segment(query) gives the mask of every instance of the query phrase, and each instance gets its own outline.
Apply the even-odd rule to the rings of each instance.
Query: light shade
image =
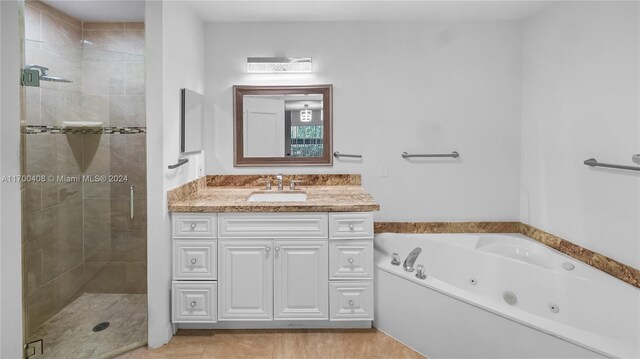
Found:
[[[308,57],[247,57],[247,72],[252,73],[307,73],[312,72],[312,58]]]

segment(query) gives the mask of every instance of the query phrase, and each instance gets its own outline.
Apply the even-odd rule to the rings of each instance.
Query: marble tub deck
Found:
[[[147,294],[101,294],[85,293],[51,318],[29,336],[29,340],[44,339],[44,355],[31,356],[35,358],[65,359],[72,358],[109,358],[147,344]],[[105,321],[110,322],[110,327],[97,333],[92,330],[95,325]]]

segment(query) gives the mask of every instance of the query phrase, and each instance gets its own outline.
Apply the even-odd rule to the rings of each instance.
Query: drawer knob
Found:
[[[348,305],[349,303],[349,306],[353,307],[355,303],[353,300],[349,300]]]
[[[192,258],[190,262],[193,264],[196,264],[197,260],[196,258],[193,258],[193,260]]]
[[[197,302],[196,304],[196,301],[192,301],[190,304],[190,308],[191,306],[192,308],[196,306]]]
[[[193,231],[194,231],[196,227],[196,223],[191,223],[190,226],[190,230]]]
[[[352,233],[354,230],[354,224],[349,224],[349,228]]]
[[[274,248],[276,252],[279,252],[280,248],[279,246],[275,246]]]
[[[351,265],[352,264],[354,263],[354,259],[353,258],[349,258],[348,261]]]
[[[270,252],[271,248],[271,247],[267,245],[265,248],[266,253],[267,252]]]

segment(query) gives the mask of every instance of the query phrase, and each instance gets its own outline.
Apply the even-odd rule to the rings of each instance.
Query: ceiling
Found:
[[[350,0],[339,1],[327,0],[273,1],[269,0],[237,1],[201,0],[172,0],[188,4],[207,22],[334,22],[401,21],[485,21],[520,20],[538,11],[549,3],[545,1],[494,1],[472,0],[465,1],[453,0],[431,1],[425,0],[403,1],[384,1]],[[144,0],[41,0],[44,2],[82,21],[144,21]]]
[[[549,3],[545,1],[484,1],[480,0],[462,1],[453,0],[437,1],[368,1],[360,0],[338,1],[323,0],[309,1],[271,1],[267,0],[251,1],[205,1],[189,0],[187,1],[206,22],[324,22],[411,21],[484,21],[519,20],[537,12]]]

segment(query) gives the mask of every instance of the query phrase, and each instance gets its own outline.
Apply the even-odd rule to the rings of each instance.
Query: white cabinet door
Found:
[[[274,316],[276,320],[313,320],[328,319],[328,240],[276,240],[274,244]]]
[[[218,316],[220,321],[265,320],[271,320],[273,316],[273,244],[271,240],[219,240],[219,257],[218,288],[219,292],[218,303]]]

